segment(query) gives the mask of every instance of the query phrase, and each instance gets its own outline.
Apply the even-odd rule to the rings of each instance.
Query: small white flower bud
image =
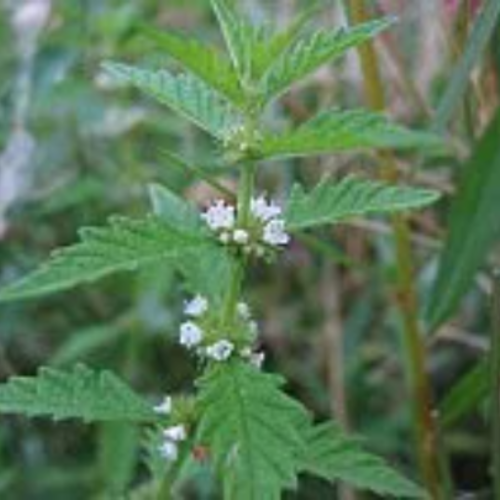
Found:
[[[184,309],[184,313],[189,316],[196,317],[202,316],[206,312],[208,308],[208,302],[206,298],[200,295],[196,295],[192,300],[185,303]]]
[[[206,348],[206,355],[211,358],[217,361],[224,361],[228,359],[231,355],[234,349],[234,345],[232,342],[225,340],[221,340]]]
[[[249,236],[248,232],[242,229],[236,229],[233,233],[233,241],[239,244],[245,244],[249,241]]]
[[[244,320],[249,320],[251,316],[251,312],[249,306],[244,302],[239,302],[237,305],[237,311],[239,316]]]
[[[154,406],[153,409],[157,414],[163,415],[167,415],[171,413],[172,407],[172,399],[170,396],[166,396],[160,404]]]
[[[162,433],[166,440],[169,440],[175,442],[179,442],[185,440],[187,436],[186,430],[183,425],[176,425],[165,429]]]
[[[178,449],[177,445],[173,442],[168,440],[164,442],[159,446],[159,453],[163,459],[170,462],[174,462],[178,457]]]
[[[203,332],[200,327],[191,321],[187,321],[181,325],[180,330],[179,343],[184,346],[188,348],[193,347],[197,345],[202,341],[203,337]]]
[[[220,241],[224,244],[226,244],[230,242],[231,238],[231,236],[229,232],[223,231],[219,236],[219,241]]]

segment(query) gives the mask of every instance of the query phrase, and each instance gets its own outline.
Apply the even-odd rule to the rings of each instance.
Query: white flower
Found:
[[[202,341],[203,337],[203,332],[200,327],[191,321],[188,321],[181,324],[180,330],[179,343],[185,347],[190,348],[197,345]]]
[[[266,222],[272,219],[281,215],[282,209],[276,204],[272,201],[268,203],[264,196],[260,196],[251,200],[251,211],[254,216],[264,222]]]
[[[250,363],[259,369],[261,368],[263,363],[265,359],[265,353],[263,352],[255,352],[250,355],[249,360],[250,358]]]
[[[244,244],[248,243],[249,239],[249,235],[247,231],[242,229],[236,229],[233,233],[233,241],[239,244]]]
[[[177,425],[168,428],[163,431],[163,435],[167,441],[179,442],[185,440],[187,436],[186,430],[183,425]]]
[[[249,306],[244,302],[239,302],[237,305],[237,311],[239,315],[242,319],[246,321],[250,319],[251,315],[251,312]]]
[[[217,361],[223,361],[228,359],[231,355],[234,349],[234,345],[232,342],[225,340],[221,340],[206,348],[206,355],[211,358]]]
[[[235,210],[233,206],[226,205],[225,200],[217,200],[214,204],[207,209],[201,216],[212,230],[226,229],[230,229],[234,226],[235,220]]]
[[[265,225],[264,230],[263,237],[263,241],[273,246],[284,245],[288,244],[290,240],[290,236],[285,232],[285,223],[283,219],[272,219]]]
[[[160,404],[154,406],[153,409],[157,414],[163,415],[167,415],[171,412],[172,408],[172,399],[170,396],[166,396]]]
[[[192,300],[185,303],[184,309],[184,313],[189,316],[194,317],[198,317],[203,315],[207,311],[208,307],[208,302],[206,298],[200,295],[196,295]]]
[[[176,460],[178,456],[178,448],[175,442],[169,441],[171,440],[166,440],[159,446],[158,450],[161,457],[168,461],[172,462]]]

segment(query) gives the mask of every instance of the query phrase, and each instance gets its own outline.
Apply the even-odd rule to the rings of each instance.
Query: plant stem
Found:
[[[491,343],[490,366],[491,380],[490,378],[491,401],[492,448],[493,498],[500,498],[500,269],[496,269],[493,278],[492,319],[492,330]]]
[[[427,490],[433,500],[441,498],[437,435],[432,408],[431,384],[426,371],[426,352],[418,317],[418,303],[416,290],[414,284],[414,272],[410,228],[405,218],[399,215],[392,218],[392,227],[396,257],[397,275],[397,301],[403,321],[405,337],[405,345],[409,362],[410,388],[414,404],[414,418],[417,435],[416,446],[420,471]],[[366,98],[371,108],[381,110],[385,108],[384,91],[376,53],[372,43],[367,42],[358,49],[364,78],[364,86]],[[380,155],[384,165],[379,175],[384,179],[392,182],[398,179],[399,175],[396,163],[389,151]],[[354,22],[363,22],[368,20],[368,15],[364,0],[349,0],[350,14]]]
[[[238,225],[245,226],[248,221],[250,213],[251,201],[253,195],[255,184],[255,165],[250,163],[242,167],[241,178],[238,193],[237,205],[238,207]],[[234,262],[229,285],[224,304],[223,318],[224,325],[231,324],[235,313],[238,300],[240,295],[246,262],[246,258],[239,258]]]

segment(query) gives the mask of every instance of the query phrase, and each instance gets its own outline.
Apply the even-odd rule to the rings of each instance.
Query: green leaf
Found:
[[[481,12],[474,24],[472,31],[463,55],[460,59],[451,77],[444,93],[439,103],[435,116],[433,127],[436,131],[441,131],[445,129],[446,125],[461,102],[468,85],[471,71],[478,62],[490,39],[494,31],[500,12],[500,2],[497,0],[489,0],[481,7]]]
[[[312,5],[289,26],[275,34],[269,25],[253,25],[237,12],[225,0],[212,0],[212,5],[222,31],[235,68],[239,75],[241,81],[246,83],[258,81],[275,62],[290,46],[306,25],[309,20],[318,9],[318,5]]]
[[[308,445],[304,465],[304,472],[321,477],[329,481],[341,481],[362,489],[370,490],[382,496],[394,496],[400,498],[424,498],[425,494],[419,487],[407,479],[387,464],[380,458],[363,450],[356,439],[346,436],[335,423],[325,423],[311,428],[307,440]]]
[[[121,217],[110,218],[110,225],[103,228],[85,228],[79,231],[82,240],[75,245],[56,250],[48,262],[24,278],[0,290],[0,302],[30,298],[60,291],[85,283],[90,283],[113,273],[136,270],[141,267],[159,261],[168,261],[173,264],[183,258],[183,254],[187,249],[203,247],[203,240],[193,234],[177,230],[156,218],[152,217],[141,220],[134,220]]]
[[[156,45],[191,72],[199,77],[209,86],[217,90],[235,105],[240,107],[244,102],[244,97],[239,82],[238,78],[230,64],[218,54],[215,49],[202,43],[195,39],[186,37],[176,33],[154,30],[144,27],[142,31],[148,39],[152,40]]]
[[[211,0],[212,7],[217,19],[223,35],[234,66],[242,82],[251,77],[251,61],[252,47],[257,42],[255,41],[264,37],[263,32],[249,23],[240,15],[224,0]]]
[[[301,185],[294,185],[285,216],[288,229],[297,230],[317,225],[339,223],[355,217],[380,213],[390,213],[423,207],[437,200],[440,194],[433,190],[397,186],[385,183],[348,176],[340,181],[325,179],[310,192],[306,193]]]
[[[118,338],[124,335],[124,329],[117,325],[108,324],[89,327],[72,332],[67,339],[55,353],[50,360],[50,364],[56,366],[64,366],[83,359],[96,351],[101,351],[111,344],[117,341]]]
[[[278,500],[283,489],[296,487],[298,468],[305,449],[303,427],[308,424],[308,416],[303,407],[279,390],[283,383],[281,377],[263,373],[251,366],[240,361],[233,361],[213,368],[201,381],[200,405],[201,417],[196,440],[201,444],[208,445],[223,482],[225,497],[243,500]]]
[[[4,384],[0,385],[0,413],[20,413],[31,417],[40,416],[51,417],[55,420],[59,420],[76,418],[86,422],[105,421],[155,422],[157,418],[150,405],[134,392],[131,388],[109,371],[96,372],[83,365],[77,365],[72,371],[62,371],[50,368],[41,368],[36,377],[13,377]]]
[[[277,97],[288,89],[291,85],[312,73],[324,64],[344,54],[347,50],[360,44],[372,38],[387,28],[394,22],[394,18],[383,18],[358,25],[351,28],[342,28],[334,31],[330,30],[320,30],[303,36],[298,39],[290,50],[286,51],[275,62],[264,76],[261,86],[263,94],[267,100]]]
[[[188,229],[203,236],[203,229],[202,220],[196,207],[183,199],[169,189],[159,184],[154,183],[149,186],[149,192],[153,213],[158,217],[174,227]]]
[[[392,123],[383,115],[362,110],[354,110],[344,111],[333,109],[322,113],[308,121],[294,130],[280,134],[264,136],[260,144],[260,151],[262,158],[305,156],[354,149],[379,148],[402,149],[421,148],[439,150],[443,148],[443,141],[435,135],[423,132],[413,131]]]
[[[480,362],[472,369],[459,379],[457,383],[452,387],[441,404],[439,412],[440,417],[440,421],[443,426],[449,427],[458,423],[464,418],[474,411],[478,409],[479,404],[487,397],[489,386],[489,365],[485,360]]]
[[[238,114],[220,94],[193,75],[186,74],[174,75],[166,70],[156,71],[138,68],[119,63],[103,63],[103,68],[113,77],[120,81],[131,84],[140,90],[151,96],[185,117],[215,137],[223,140],[231,128],[239,126],[242,120]]]
[[[448,226],[448,235],[441,255],[437,278],[428,302],[426,318],[431,329],[435,329],[453,315],[462,298],[468,291],[473,283],[474,277],[478,269],[485,261],[488,253],[499,240],[500,234],[499,202],[500,196],[500,145],[498,139],[500,135],[500,112],[496,117],[477,146],[472,156],[463,169],[463,174],[451,211]]]
[[[187,290],[194,294],[200,293],[216,301],[222,296],[230,279],[232,261],[227,251],[219,245],[200,245],[186,250],[176,264],[177,269],[183,276],[186,282],[184,284]],[[176,227],[184,228],[191,230],[201,238],[208,237],[208,232],[200,217],[197,209],[168,189],[157,184],[153,184],[150,188],[150,195],[155,215]]]
[[[137,464],[137,458],[139,446],[139,430],[137,425],[126,422],[105,422],[100,425],[99,430],[98,467],[99,478],[105,489],[106,498],[120,498],[124,494],[134,477]]]

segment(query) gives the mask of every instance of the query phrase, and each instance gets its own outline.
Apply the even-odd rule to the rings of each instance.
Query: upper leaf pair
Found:
[[[305,30],[310,14],[304,15],[282,32],[274,33],[266,26],[255,26],[239,15],[222,0],[213,0],[213,5],[230,54],[230,60],[226,59],[213,48],[198,41],[167,32],[145,30],[146,35],[186,70],[187,74],[174,74],[166,70],[154,71],[117,63],[106,63],[103,68],[117,79],[132,84],[184,116],[219,140],[226,144],[245,123],[249,115],[256,117],[266,105],[289,89],[294,83],[308,76],[325,63],[341,56],[349,49],[373,37],[391,25],[392,19],[379,19],[347,29],[331,30]],[[430,134],[416,133],[392,125],[382,116],[364,111],[344,112],[331,110],[311,120],[297,130],[277,135],[260,130],[250,148],[255,158],[270,158],[282,156],[299,156],[366,147],[390,148],[437,147],[442,143]],[[246,137],[241,142],[248,142]]]

